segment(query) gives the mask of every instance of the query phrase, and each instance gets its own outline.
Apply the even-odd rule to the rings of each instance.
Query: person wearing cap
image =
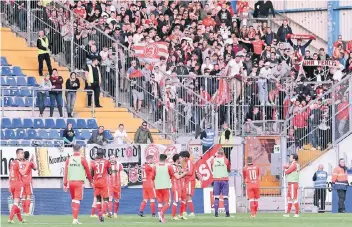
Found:
[[[85,74],[86,78],[85,85],[85,90],[90,90],[94,91],[94,101],[95,105],[97,108],[102,107],[100,104],[100,93],[101,79],[101,75],[99,65],[98,67],[99,62],[97,57],[93,57],[92,60],[91,64],[87,66]],[[88,103],[87,102],[89,108],[92,104],[92,92],[87,91],[87,95]]]
[[[333,187],[332,185],[333,190],[336,190],[338,195],[339,200],[338,201],[338,212],[341,213],[345,213],[345,202],[347,189],[349,184],[348,179],[347,172],[347,168],[345,165],[345,161],[342,157],[340,160],[339,158],[339,164],[333,171],[332,181]]]
[[[292,30],[291,28],[288,24],[288,19],[284,19],[282,24],[279,28],[277,32],[277,35],[280,42],[287,42],[287,39],[286,38],[287,34],[292,34]]]
[[[296,218],[299,217],[299,205],[298,198],[299,182],[300,166],[298,162],[298,155],[296,154],[291,154],[289,158],[290,164],[284,166],[284,173],[288,183],[287,190],[287,198],[288,204],[286,212],[283,216],[285,217],[289,217],[292,206],[293,204],[295,208],[295,213],[294,217]]]

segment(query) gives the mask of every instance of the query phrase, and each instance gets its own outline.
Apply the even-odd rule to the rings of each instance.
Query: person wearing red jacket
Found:
[[[345,126],[349,119],[349,103],[347,99],[347,96],[344,96],[342,99],[341,103],[338,106],[338,112],[337,116],[338,124],[338,130],[339,136],[342,136],[344,134],[345,130]]]
[[[300,104],[299,107],[294,114],[293,121],[292,119],[292,124],[295,130],[295,134],[298,138],[300,141],[300,146],[304,145],[303,144],[303,141],[307,139],[305,138],[306,134],[307,124],[308,119],[308,115],[306,111],[301,111],[303,107],[302,108],[302,104]]]

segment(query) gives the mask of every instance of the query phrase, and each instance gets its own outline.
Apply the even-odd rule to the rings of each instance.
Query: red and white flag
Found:
[[[227,80],[224,78],[223,77],[227,75],[228,70],[228,66],[227,66],[222,73],[222,77],[220,78],[219,83],[218,89],[211,99],[210,101],[216,105],[219,106],[219,105],[223,105],[232,101],[230,86]]]
[[[160,60],[160,57],[164,56],[167,60],[169,54],[168,49],[168,45],[170,45],[166,42],[155,42],[153,43],[139,43],[133,46],[131,49],[135,51],[136,57],[137,57],[141,58],[138,60],[151,63],[156,62]]]

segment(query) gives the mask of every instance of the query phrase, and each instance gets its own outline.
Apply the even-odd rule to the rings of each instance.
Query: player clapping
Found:
[[[114,154],[110,156],[111,174],[109,178],[109,194],[110,192],[109,199],[109,211],[110,213],[114,213],[114,218],[117,218],[117,216],[119,205],[119,200],[121,196],[121,183],[120,174],[122,170],[123,172],[123,167],[121,163],[118,162]],[[114,201],[114,211],[112,211],[113,199]]]
[[[31,167],[30,166],[30,162],[27,162],[24,166],[24,164],[20,162],[22,161],[24,157],[24,153],[23,149],[19,148],[16,151],[16,156],[17,156],[15,160],[11,162],[10,166],[9,185],[9,190],[13,198],[14,202],[11,209],[10,214],[8,221],[8,223],[12,224],[16,223],[13,220],[14,216],[16,215],[19,221],[20,222],[25,223],[25,220],[22,219],[21,212],[19,206],[20,199],[22,198],[23,186],[22,178],[28,171]]]
[[[257,213],[258,207],[258,201],[260,197],[259,184],[259,175],[260,177],[259,167],[258,167],[252,163],[252,157],[248,156],[247,159],[247,165],[244,167],[243,172],[243,178],[246,185],[247,195],[248,200],[250,204],[251,216],[253,218],[255,218]]]
[[[26,173],[22,176],[23,188],[23,195],[22,202],[23,212],[25,216],[29,216],[30,215],[30,211],[31,197],[33,195],[32,180],[32,170],[36,170],[37,169],[37,165],[36,164],[33,160],[34,156],[31,156],[30,158],[30,153],[27,151],[25,151],[24,154],[24,158],[22,162],[22,163],[25,167],[28,163],[29,167]]]
[[[153,218],[154,216],[155,218],[155,201],[156,195],[154,185],[153,174],[154,176],[153,162],[153,158],[155,158],[151,155],[146,156],[146,162],[143,166],[142,172],[143,190],[143,200],[140,206],[140,211],[138,215],[142,217],[144,217],[144,213],[143,213],[147,202],[150,201],[150,206]]]
[[[298,156],[297,154],[294,154],[290,155],[290,165],[284,166],[284,174],[286,175],[288,184],[287,191],[287,201],[288,203],[286,212],[283,216],[288,218],[290,213],[293,203],[295,208],[295,213],[294,217],[299,217],[299,205],[298,200],[299,176],[300,166],[298,163]]]
[[[111,175],[111,166],[109,161],[104,159],[104,154],[102,149],[98,149],[95,160],[91,162],[91,172],[93,179],[94,196],[96,197],[97,201],[97,205],[98,215],[101,222],[105,221],[104,220],[103,214],[106,215],[107,210],[109,201],[108,186],[108,174]],[[111,217],[111,213],[107,216]]]

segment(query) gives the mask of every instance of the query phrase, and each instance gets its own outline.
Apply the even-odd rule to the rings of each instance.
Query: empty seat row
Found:
[[[4,86],[39,86],[36,81],[35,77],[30,77],[20,76],[16,77],[10,76],[2,76],[1,79],[1,85]]]
[[[7,60],[6,57],[1,56],[0,59],[0,66],[10,66],[10,65]]]
[[[36,147],[34,146],[41,147],[62,147],[63,145],[63,141],[61,140],[1,140],[0,142],[1,146],[13,146],[32,147]],[[79,145],[84,144],[85,146],[85,142],[84,141],[80,141]]]
[[[17,130],[10,129],[6,129],[1,131],[1,138],[5,139],[6,140],[19,140],[23,139],[38,140],[46,140],[48,139],[59,140],[63,138],[63,133],[64,129],[59,131],[55,129],[45,130],[47,129],[37,129],[39,130],[31,129],[15,129]],[[91,130],[85,129],[83,129],[80,131],[76,129],[75,132],[75,136],[76,140],[89,140],[91,136]],[[109,140],[112,140],[113,138],[110,131],[105,129],[104,133],[105,137]]]
[[[1,75],[4,76],[26,76],[23,73],[21,68],[17,66],[12,67],[6,66],[2,66],[1,69]]]
[[[37,108],[39,103],[38,98],[33,99],[33,97],[15,97],[5,96],[4,99],[0,98],[0,106],[4,105],[6,107],[29,107],[33,106],[33,101],[35,101],[34,105],[35,105]],[[44,101],[44,105],[47,107],[49,107],[51,103],[49,97],[47,97]],[[57,106],[55,101],[55,107]]]
[[[30,97],[36,97],[38,91],[36,90],[26,88],[28,87],[24,87],[20,89],[2,88],[3,97],[4,96],[13,96]]]
[[[57,118],[59,119],[49,118],[45,119],[37,118],[31,119],[33,118],[23,118],[25,119],[17,118],[2,118],[1,121],[1,127],[5,129],[32,128],[37,129],[41,128],[50,129],[64,129],[66,128],[68,123],[72,124],[73,129],[97,129],[98,125],[97,124],[96,119],[69,119]]]

